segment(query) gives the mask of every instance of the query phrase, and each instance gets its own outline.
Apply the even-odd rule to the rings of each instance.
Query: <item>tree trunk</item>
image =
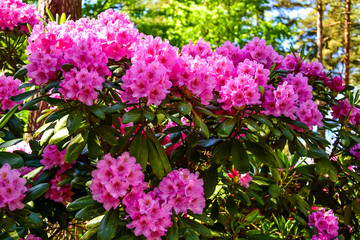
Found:
[[[71,15],[71,20],[76,20],[80,18],[81,16],[81,0],[39,0],[38,3],[38,9],[42,17],[47,21],[49,21],[49,19],[46,12],[46,8],[48,8],[54,17],[54,19],[57,13],[60,17],[63,12],[67,16]]]
[[[48,22],[49,20],[46,10],[48,8],[51,12],[54,17],[55,17],[57,13],[60,17],[62,13],[65,13],[67,17],[70,15],[72,20],[78,20],[81,16],[81,0],[38,0],[38,9],[43,19]],[[49,105],[45,102],[41,101],[39,105],[38,103],[39,108],[38,110],[29,112],[28,120],[28,124],[26,132],[25,137],[24,137],[27,142],[31,140],[34,132],[42,126],[45,120],[37,122],[37,121],[42,114],[42,111],[49,108]],[[34,98],[41,96],[39,92]]]
[[[324,62],[323,61],[323,52],[322,54],[323,48],[323,38],[322,34],[323,26],[323,5],[322,0],[317,0],[317,49],[317,57],[320,63]]]
[[[350,17],[351,13],[351,0],[345,0],[346,4],[345,24],[344,37],[345,41],[344,52],[345,74],[345,78],[344,80],[346,85],[348,85],[350,82],[350,77],[349,79],[350,73],[350,31],[351,21]]]

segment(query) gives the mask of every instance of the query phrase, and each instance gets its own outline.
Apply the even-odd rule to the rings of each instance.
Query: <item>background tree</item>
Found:
[[[258,0],[230,1],[226,0],[212,1],[207,0],[203,1],[199,0],[193,1],[185,0],[167,0],[151,1],[147,0],[129,1],[121,1],[117,0],[107,1],[98,0],[95,4],[88,0],[84,2],[83,15],[94,16],[108,8],[120,9],[128,13],[136,25],[140,32],[160,37],[164,39],[169,39],[171,44],[180,47],[186,44],[190,41],[195,42],[201,37],[215,46],[220,45],[227,40],[231,41],[243,46],[248,41],[256,36],[264,39],[279,50],[283,49],[282,42],[290,38],[291,34],[292,28],[280,21],[270,16],[270,8],[269,1],[265,0]]]
[[[81,5],[82,1],[80,0],[39,0],[38,3],[38,9],[43,18],[47,21],[49,21],[48,14],[47,16],[46,9],[49,9],[53,15],[55,17],[57,13],[60,16],[63,12],[67,16],[71,15],[71,19],[76,20],[80,18],[81,16]]]

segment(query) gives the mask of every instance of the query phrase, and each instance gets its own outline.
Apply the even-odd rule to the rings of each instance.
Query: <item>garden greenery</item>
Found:
[[[325,72],[318,61],[308,62],[303,51],[282,56],[263,40],[256,37],[242,48],[228,41],[216,47],[202,40],[184,46],[180,49],[170,45],[168,41],[139,33],[127,15],[111,10],[102,13],[95,19],[82,18],[76,21],[68,21],[64,14],[51,22],[34,21],[38,15],[35,9],[17,0],[5,0],[0,3],[0,50],[17,54],[2,54],[2,75],[0,79],[0,214],[0,239],[234,239],[358,239],[360,235],[360,194],[359,190],[360,142],[360,94],[351,86],[344,86],[341,78]],[[50,105],[37,120],[45,122],[28,143],[22,141],[27,112],[36,111],[42,101]],[[27,47],[25,60],[14,64],[14,56],[20,56],[24,43]],[[326,139],[318,132],[326,132]]]

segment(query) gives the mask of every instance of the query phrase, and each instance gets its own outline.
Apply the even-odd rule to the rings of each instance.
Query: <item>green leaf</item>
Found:
[[[91,229],[86,232],[80,239],[81,240],[92,240],[96,239],[96,235],[98,230],[98,227],[95,227]]]
[[[9,110],[0,120],[0,129],[2,129],[10,119],[17,110],[20,105],[21,104],[18,104],[16,105]]]
[[[101,222],[104,217],[104,215],[99,215],[101,216],[96,217],[93,219],[87,222],[85,226],[87,228],[92,228],[97,227],[99,226]]]
[[[306,148],[301,141],[297,138],[295,138],[295,147],[296,145],[297,153],[300,155],[298,156],[302,156],[305,157],[307,154],[307,150]]]
[[[219,168],[215,165],[212,165],[206,172],[204,178],[204,192],[205,198],[209,198],[213,193],[214,192],[218,182],[218,173],[217,168]]]
[[[110,209],[102,220],[99,227],[97,235],[98,239],[105,240],[111,240],[116,234],[117,229],[119,220],[119,211],[116,209]]]
[[[248,149],[255,157],[255,158],[261,162],[266,164],[271,167],[283,168],[283,163],[275,158],[274,154],[271,153],[269,148],[264,148],[267,146],[262,146],[259,144],[248,141],[245,141],[245,143]]]
[[[62,13],[60,19],[59,24],[65,23],[66,21],[66,14],[64,13]]]
[[[10,97],[11,100],[15,102],[21,102],[26,99],[36,94],[39,91],[36,89],[28,91],[22,93],[15,96]]]
[[[256,209],[254,210],[247,215],[245,219],[246,223],[246,224],[250,224],[256,221],[259,215],[259,211],[260,210]]]
[[[254,197],[255,197],[255,198],[260,205],[264,206],[265,203],[264,202],[262,198],[257,194],[253,191],[249,189],[248,188],[248,192]]]
[[[238,141],[240,140],[234,140],[231,147],[231,159],[236,169],[241,173],[248,173],[250,170],[250,165],[248,156],[246,151],[243,146],[242,142]]]
[[[4,142],[0,144],[0,149],[6,148],[14,145],[24,140],[21,138],[17,138],[15,139],[14,139]]]
[[[217,130],[217,132],[218,136],[224,138],[228,137],[234,128],[237,121],[237,117],[236,116],[232,118],[229,118],[223,121],[219,126]]]
[[[81,197],[70,203],[66,208],[67,211],[70,212],[78,210],[88,206],[92,205],[97,202],[91,197],[93,196],[83,196],[85,197]]]
[[[56,111],[46,118],[45,123],[53,122],[54,121],[60,119],[64,116],[68,114],[73,109],[71,108],[65,108],[67,109],[63,109]]]
[[[213,161],[218,164],[223,164],[230,158],[231,154],[231,145],[232,145],[230,141],[222,141],[216,146],[212,154]]]
[[[117,103],[113,105],[106,110],[106,113],[110,114],[120,111],[120,110],[124,110],[125,108],[130,107],[127,104],[123,103]]]
[[[80,128],[82,122],[84,117],[84,113],[83,112],[80,108],[76,108],[75,110],[71,111],[68,118],[67,119],[66,125],[69,132],[71,134],[73,133]]]
[[[15,79],[19,79],[26,75],[28,71],[26,67],[24,67],[20,68],[14,75],[13,78]]]
[[[193,110],[192,111],[195,116],[195,121],[196,123],[200,128],[205,137],[208,138],[210,137],[210,133],[203,119]]]
[[[71,163],[76,160],[81,153],[84,148],[86,144],[88,135],[88,131],[86,131],[80,133],[70,141],[70,143],[67,148],[66,150],[65,157],[65,162],[67,163]]]
[[[281,197],[280,196],[280,189],[278,185],[276,184],[274,184],[270,186],[269,191],[270,196],[274,197],[275,198]]]
[[[183,235],[185,239],[186,240],[199,240],[199,238],[196,234],[195,231],[186,229],[186,230]]]
[[[182,101],[178,103],[178,109],[181,114],[185,116],[190,114],[192,109],[192,107],[191,103],[190,103],[186,101]]]
[[[338,181],[338,173],[335,167],[330,161],[331,160],[324,159],[317,162],[316,161],[315,168],[316,173],[326,175],[328,175],[331,181],[336,182]]]
[[[262,115],[251,115],[252,118],[254,118],[264,124],[270,127],[270,128],[273,127],[273,123],[272,125],[271,121],[268,120],[266,116]]]
[[[41,183],[37,185],[28,190],[25,194],[25,196],[23,202],[26,203],[30,201],[32,201],[40,197],[41,196],[49,189],[50,185],[49,183]]]
[[[132,141],[130,145],[129,150],[130,155],[135,157],[137,162],[140,164],[144,172],[146,170],[146,166],[147,164],[149,154],[148,145],[146,140],[144,136],[141,132],[139,132]]]
[[[159,156],[161,164],[166,174],[171,172],[172,169],[165,151],[163,147],[152,131],[148,127],[146,130],[146,134],[149,139],[151,140],[155,147]],[[150,161],[150,157],[149,155],[149,159]]]
[[[147,141],[149,157],[149,161],[155,175],[160,179],[161,179],[166,175],[166,171],[163,166],[158,152],[153,142],[148,138],[146,141]]]
[[[115,129],[110,126],[106,125],[100,125],[102,126],[97,126],[96,129],[97,134],[107,143],[111,145],[116,145],[118,140],[117,139],[114,133]]]
[[[24,166],[24,161],[22,157],[14,153],[6,152],[0,152],[0,164],[1,168],[5,163],[8,163],[13,169],[16,168],[22,168],[20,167]]]
[[[48,84],[44,87],[40,89],[40,93],[43,95],[44,95],[51,89],[59,86],[61,82],[62,81],[54,81],[56,82],[52,82]]]
[[[190,227],[201,235],[205,237],[207,237],[211,238],[212,236],[211,231],[203,225],[193,220],[184,218],[184,219],[181,220],[187,225],[190,226]]]
[[[173,223],[171,227],[169,228],[168,229],[166,236],[166,240],[178,240],[179,238],[179,230],[178,223],[173,220]]]
[[[51,12],[47,7],[46,10],[46,11],[48,15],[51,22],[54,22],[55,20]]]
[[[287,138],[291,141],[295,140],[294,139],[294,137],[290,130],[290,127],[287,125],[283,124],[279,124],[279,127],[281,131],[284,135]]]
[[[236,203],[235,202],[234,197],[230,195],[230,197],[229,195],[226,201],[226,204],[225,205],[228,212],[233,215],[237,214],[239,211],[238,212],[238,207]]]
[[[193,213],[190,211],[188,211],[188,215],[192,216],[192,217],[201,221],[202,222],[203,222],[208,225],[212,225],[210,226],[214,225],[214,221],[204,213],[202,215]]]
[[[52,145],[56,144],[61,141],[68,137],[69,137],[69,132],[67,128],[64,128],[59,131],[55,132],[56,131],[54,130],[55,133],[54,134],[50,139],[49,142],[50,145]]]
[[[96,158],[102,156],[103,152],[101,148],[100,142],[98,137],[93,129],[91,129],[89,130],[88,143],[88,148],[89,156],[93,158]]]
[[[80,221],[85,221],[90,220],[104,213],[105,209],[103,208],[102,204],[94,204],[96,205],[91,205],[81,209],[81,210],[76,213],[75,218],[76,219]]]
[[[134,123],[138,122],[141,118],[141,109],[134,109],[130,110],[131,111],[125,113],[122,117],[122,122],[123,124],[127,124],[132,122]]]
[[[43,100],[44,97],[37,97],[39,98],[32,99],[24,104],[22,108],[22,110],[28,110],[33,108],[38,106],[35,106],[35,104],[36,104]]]
[[[91,114],[92,113],[97,117],[103,120],[106,118],[105,111],[104,113],[103,108],[97,105],[94,105],[86,107],[90,110]]]

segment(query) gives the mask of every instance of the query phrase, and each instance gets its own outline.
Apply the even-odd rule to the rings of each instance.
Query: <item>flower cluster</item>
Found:
[[[243,187],[249,188],[249,184],[252,180],[252,178],[249,173],[241,174],[237,171],[235,167],[234,168],[230,170],[232,171],[229,173],[227,173],[228,176],[236,182],[240,182],[240,185],[245,186]]]
[[[56,145],[47,145],[44,149],[42,154],[42,158],[40,161],[44,166],[44,170],[50,169],[53,167],[57,166],[61,169],[58,169],[54,177],[49,181],[50,187],[45,194],[45,197],[50,199],[56,202],[63,203],[65,206],[67,202],[71,202],[71,197],[74,193],[71,191],[71,187],[69,183],[62,186],[57,186],[66,176],[65,172],[71,168],[72,164],[65,163],[65,154],[66,150],[60,151],[57,149]]]
[[[167,229],[169,227],[172,225],[171,218],[171,214],[172,214],[170,206],[165,205],[161,203],[161,199],[157,197],[154,192],[150,192],[146,195],[143,191],[139,191],[133,188],[129,194],[125,196],[122,202],[126,207],[126,211],[129,215],[132,220],[133,221],[126,226],[131,229],[134,228],[134,233],[136,236],[143,235],[148,239],[154,239],[160,240],[162,236],[166,235]]]
[[[159,198],[163,200],[165,205],[169,208],[174,210],[176,214],[181,213],[187,213],[187,209],[188,209],[197,214],[201,214],[205,206],[205,201],[203,189],[203,180],[198,178],[198,173],[192,174],[188,169],[184,169],[180,168],[179,170],[174,170],[170,173],[160,182],[159,187],[154,189],[154,191]]]
[[[332,210],[326,211],[322,210],[319,211],[313,212],[309,217],[309,224],[308,222],[309,227],[313,226],[317,229],[318,233],[317,236],[313,236],[311,240],[328,240],[332,239],[337,236],[338,236],[338,228],[339,230],[337,218],[333,213]]]
[[[138,49],[135,55],[132,59],[133,64],[122,79],[123,81],[122,87],[124,91],[122,98],[126,101],[133,103],[137,102],[140,98],[147,98],[147,105],[155,104],[159,105],[169,92],[172,85],[171,81],[169,79],[169,75],[171,71],[171,68],[175,66],[178,57],[176,48],[171,46],[167,41],[162,41],[159,37],[153,38],[152,36],[148,36],[140,41]]]
[[[332,113],[333,119],[342,119],[347,117],[348,115],[349,119],[349,122],[354,125],[359,125],[360,123],[360,109],[355,106],[352,108],[351,109],[351,105],[348,99],[345,99],[338,102],[338,105],[334,105],[332,108]]]
[[[360,160],[360,143],[356,144],[352,149],[351,147],[350,153],[356,157],[357,157],[358,160]]]
[[[14,211],[16,209],[22,209],[25,205],[21,202],[25,196],[24,193],[28,190],[25,186],[26,182],[26,179],[20,177],[20,172],[15,169],[12,170],[9,164],[5,163],[0,169],[0,209],[7,205],[10,211]]]
[[[0,110],[8,110],[12,108],[12,107],[16,105],[16,102],[13,102],[9,97],[17,95],[25,91],[22,89],[18,90],[19,85],[20,87],[21,82],[20,80],[16,80],[12,77],[11,76],[7,77],[4,75],[0,77]]]
[[[132,190],[143,191],[148,186],[144,181],[144,174],[142,173],[140,164],[136,163],[136,159],[130,156],[127,151],[120,156],[116,158],[112,158],[110,154],[105,155],[103,160],[98,161],[97,165],[97,169],[92,172],[93,180],[89,188],[92,190],[94,200],[104,204],[104,208],[108,210],[112,208],[116,208],[119,204],[119,198],[125,196],[128,192],[129,187],[132,187]]]
[[[138,31],[134,29],[134,26],[125,14],[115,13],[112,9],[98,15],[98,19],[91,19],[83,18],[75,22],[69,21],[61,25],[57,25],[53,22],[49,23],[45,28],[43,24],[36,25],[29,39],[29,45],[27,49],[30,64],[27,65],[28,75],[31,79],[30,81],[37,85],[44,85],[56,79],[61,70],[64,78],[60,84],[61,89],[59,91],[65,99],[78,100],[88,105],[92,105],[94,100],[98,96],[97,91],[101,90],[106,76],[111,74],[107,67],[108,59],[113,59],[117,61],[123,58],[130,58],[134,54],[136,45],[139,39]],[[65,64],[70,64],[74,67],[70,70],[65,68],[60,68]]]
[[[302,73],[304,75],[308,77],[322,76],[323,67],[321,63],[316,60],[314,62],[310,62],[302,60],[300,60],[300,58],[299,54],[293,55],[295,54],[288,54],[283,60],[278,67],[278,68],[283,70],[287,70],[290,72]]]
[[[336,76],[330,79],[331,78],[326,77],[326,73],[324,71],[322,75],[325,75],[324,80],[324,85],[330,89],[332,91],[338,92],[342,91],[345,87],[345,85],[343,85],[343,81],[342,77]]]
[[[20,30],[24,31],[28,31],[26,24],[33,26],[39,22],[38,17],[39,19],[40,15],[35,7],[22,2],[21,0],[2,0],[0,3],[0,30],[4,30],[7,29],[12,30],[20,25],[21,25]]]

